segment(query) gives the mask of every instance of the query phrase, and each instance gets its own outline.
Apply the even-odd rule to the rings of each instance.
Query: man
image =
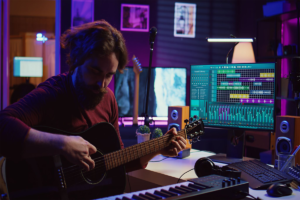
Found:
[[[100,122],[109,122],[114,126],[121,141],[118,125],[118,115],[117,104],[113,92],[107,87],[117,70],[122,71],[125,67],[127,63],[127,51],[124,39],[119,31],[114,28],[104,20],[100,20],[86,24],[67,30],[62,37],[62,46],[68,51],[67,62],[70,67],[69,73],[65,73],[57,76],[52,77],[42,83],[33,91],[17,102],[9,106],[0,112],[0,155],[9,158],[17,160],[33,157],[56,155],[61,155],[67,158],[71,162],[78,165],[86,170],[92,170],[95,166],[95,162],[91,159],[90,155],[96,152],[96,147],[91,144],[79,136],[69,136],[44,132],[31,128],[38,125],[47,126],[71,132],[80,132]],[[131,171],[145,167],[150,159],[159,154],[167,156],[176,156],[178,152],[185,148],[186,142],[182,137],[178,137],[170,146],[164,149],[130,162],[126,164],[126,171]],[[177,135],[176,130],[172,129],[166,133]],[[101,140],[101,134],[108,134],[106,133],[98,133]],[[120,142],[121,147],[124,148],[123,142]]]

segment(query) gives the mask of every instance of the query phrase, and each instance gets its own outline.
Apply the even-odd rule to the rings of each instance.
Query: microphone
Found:
[[[152,27],[149,32],[150,32],[150,36],[149,40],[150,44],[153,44],[157,33],[157,28],[156,27]]]

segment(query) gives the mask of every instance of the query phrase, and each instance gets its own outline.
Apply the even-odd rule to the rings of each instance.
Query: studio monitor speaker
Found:
[[[276,119],[276,131],[275,135],[276,143],[275,149],[286,149],[286,143],[281,141],[276,141],[283,137],[289,138],[290,140],[292,150],[296,146],[300,145],[300,116],[277,116]],[[300,164],[300,155],[299,151],[296,155],[295,162],[296,163]],[[279,146],[282,145],[284,146]]]
[[[181,130],[185,128],[185,124],[184,121],[185,119],[189,119],[189,106],[169,106],[168,109],[168,130],[174,127],[178,130],[177,131]],[[187,143],[186,147],[189,148],[191,148],[191,144]]]

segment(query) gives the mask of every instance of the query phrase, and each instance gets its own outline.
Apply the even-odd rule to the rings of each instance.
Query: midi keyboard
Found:
[[[97,199],[98,200],[144,200],[165,199],[169,200],[178,199],[238,199],[244,198],[248,194],[249,190],[249,186],[248,182],[238,179],[216,175],[211,175],[207,176],[194,179],[188,181],[161,187],[154,188],[140,191],[123,194]]]

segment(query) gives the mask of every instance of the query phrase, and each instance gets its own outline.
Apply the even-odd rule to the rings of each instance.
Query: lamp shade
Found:
[[[238,43],[234,48],[234,50],[232,59],[232,63],[255,63],[255,58],[253,49],[252,44],[253,43],[247,42],[241,42],[243,43]]]

